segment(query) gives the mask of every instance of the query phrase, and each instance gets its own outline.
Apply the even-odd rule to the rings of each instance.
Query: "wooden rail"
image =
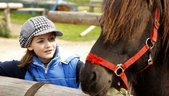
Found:
[[[99,23],[99,22],[101,15],[100,13],[96,13],[80,12],[74,12],[58,11],[49,11],[47,15],[48,18],[54,22],[67,23],[76,24],[91,25],[97,25],[98,27]]]
[[[10,10],[14,10],[18,9],[23,8],[23,4],[21,3],[1,3],[0,1],[0,10],[4,10],[3,11],[4,14],[3,19],[5,22],[4,21],[6,29],[10,29],[10,24],[11,26],[10,21],[11,23],[10,16]]]
[[[25,96],[25,93],[29,90],[30,92],[30,88],[34,85],[38,83],[37,82],[29,81],[18,79],[6,77],[0,76],[0,96]],[[35,95],[36,96],[89,96],[85,94],[79,89],[75,89],[61,86],[49,84],[46,84],[44,85],[38,89]]]
[[[7,9],[5,8],[16,9],[23,8],[23,4],[21,3],[6,3],[0,2],[0,9]]]
[[[47,9],[43,8],[20,8],[22,9],[18,9],[17,11],[30,12],[38,12],[42,14],[42,15],[46,15],[47,13]]]

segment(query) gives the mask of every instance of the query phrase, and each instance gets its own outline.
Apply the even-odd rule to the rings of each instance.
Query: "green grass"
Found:
[[[82,37],[81,38],[80,33],[87,29],[89,26],[85,25],[81,25],[67,24],[56,23],[56,27],[57,25],[58,30],[62,31],[64,35],[61,37],[61,39],[75,41],[86,41],[93,40],[97,39],[99,34],[100,34],[100,28],[98,27],[95,28],[86,35]]]
[[[85,5],[89,4],[90,0],[66,0],[64,1],[72,2],[76,4],[85,4]]]
[[[66,1],[74,3],[78,5],[78,11],[85,11],[89,12],[90,11],[89,8],[90,0],[64,0]],[[97,6],[101,6],[99,7],[95,7],[93,11],[96,13],[101,13],[102,12],[101,8],[102,4],[102,2],[93,2],[92,5]]]
[[[71,24],[59,23],[55,23],[56,27],[58,30],[63,32],[63,36],[61,37],[59,37],[59,39],[71,41],[85,41],[96,40],[98,37],[100,33],[100,27],[96,27],[90,32],[86,35],[82,37],[81,38],[80,33],[87,29],[90,26],[88,25],[83,25]],[[18,13],[15,12],[11,14],[11,21],[16,24],[22,24],[29,18],[33,16],[30,14],[28,14]]]
[[[90,8],[87,6],[79,6],[78,9],[78,11],[83,11],[90,12]],[[102,9],[97,7],[96,9],[95,7],[93,11],[96,13],[102,13]]]
[[[23,24],[25,21],[33,16],[32,14],[28,14],[20,13],[12,12],[11,17],[11,22],[14,23],[19,24]]]

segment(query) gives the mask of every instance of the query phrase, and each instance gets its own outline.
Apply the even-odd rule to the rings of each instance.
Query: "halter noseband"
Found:
[[[158,21],[158,11],[156,7],[154,18],[155,20],[154,24],[155,22],[154,26],[155,25],[150,35],[150,38],[147,38],[146,43],[142,48],[142,49],[137,52],[134,56],[130,58],[122,64],[117,64],[117,65],[110,62],[92,53],[89,53],[86,59],[86,60],[91,62],[93,64],[100,65],[105,67],[113,71],[116,75],[117,76],[121,78],[124,84],[124,85],[125,86],[120,88],[125,88],[127,91],[128,89],[127,77],[125,73],[125,72],[127,69],[128,68],[142,56],[149,50],[151,50],[154,45],[154,44],[157,40],[158,33],[158,29],[160,25]],[[148,66],[152,64],[153,64],[151,56],[151,53],[148,60]],[[149,42],[152,44],[147,43]]]

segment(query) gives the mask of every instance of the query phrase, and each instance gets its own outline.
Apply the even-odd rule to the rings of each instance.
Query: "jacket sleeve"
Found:
[[[4,76],[11,77],[15,78],[24,79],[24,78],[26,71],[25,69],[22,69],[18,67],[18,64],[21,62],[14,60],[10,61],[0,62],[0,76]]]
[[[81,82],[79,80],[81,68],[85,65],[84,64],[83,62],[79,60],[77,63],[76,68],[76,81],[79,82]]]

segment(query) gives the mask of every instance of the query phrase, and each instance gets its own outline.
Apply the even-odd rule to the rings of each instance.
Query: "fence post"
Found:
[[[10,24],[11,26],[10,21],[11,21],[10,18],[10,11],[9,4],[7,2],[7,7],[8,8],[4,9],[4,15],[5,25],[6,29],[10,31],[10,26],[11,28]]]

